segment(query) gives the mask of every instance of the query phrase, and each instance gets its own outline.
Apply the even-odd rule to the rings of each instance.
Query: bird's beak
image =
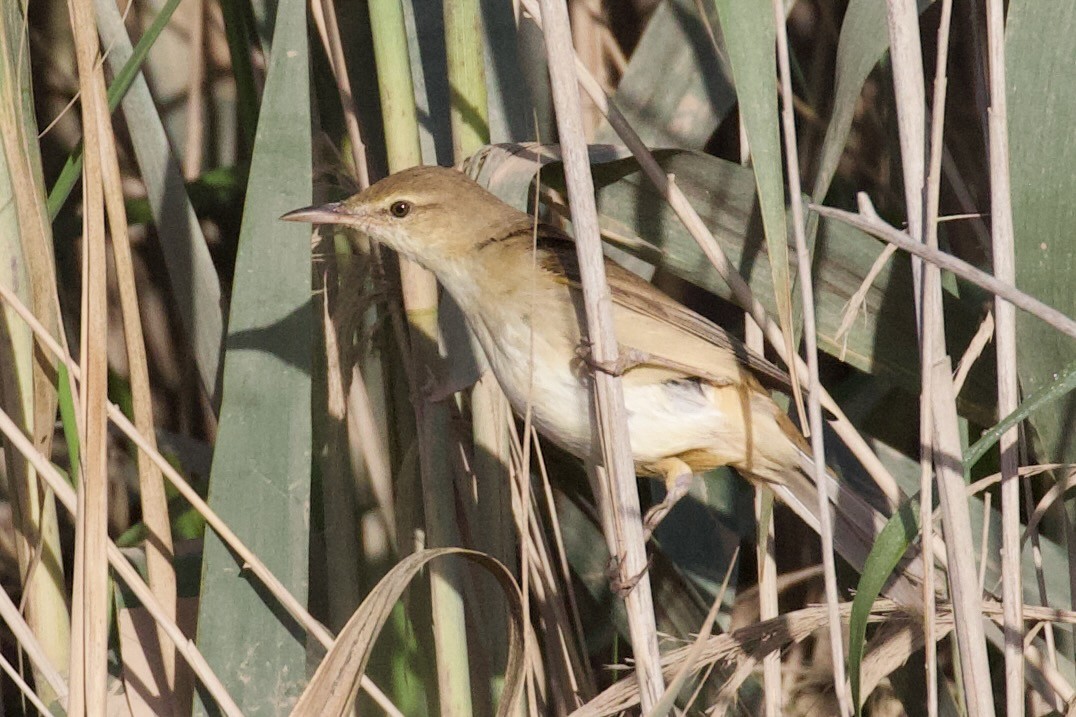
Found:
[[[279,218],[284,221],[305,222],[316,224],[338,224],[343,222],[348,213],[346,209],[341,202],[333,202],[328,204],[310,206],[294,210],[283,215]]]

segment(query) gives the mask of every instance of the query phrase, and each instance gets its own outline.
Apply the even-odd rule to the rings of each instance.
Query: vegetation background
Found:
[[[569,31],[579,65],[563,45],[548,52],[536,4],[489,1],[110,0],[22,3],[0,2],[0,614],[3,714],[347,714],[355,697],[360,713],[420,715],[686,713],[1063,714],[1076,705],[1076,568],[1072,560],[1076,401],[1076,231],[1076,5],[1066,0],[670,0],[604,1],[542,2],[545,32]],[[609,508],[608,487],[513,418],[490,375],[482,375],[460,318],[428,278],[364,241],[277,221],[286,210],[341,197],[407,165],[457,164],[504,199],[572,229],[587,221],[569,209],[557,142],[590,142],[599,223],[608,253],[780,362],[814,318],[819,378],[848,419],[825,434],[827,462],[842,476],[836,506],[868,504],[877,520],[864,535],[807,521],[724,469],[706,476],[664,522],[643,557],[637,523]],[[650,567],[627,601],[609,587],[610,553]],[[549,82],[578,68],[586,88],[578,123]],[[723,253],[773,322],[761,331],[741,291],[710,263]],[[425,400],[430,375],[471,386],[441,404]],[[939,249],[922,262],[890,247],[902,238]],[[621,476],[619,487],[658,502],[660,487]],[[626,123],[655,157],[618,150]]]

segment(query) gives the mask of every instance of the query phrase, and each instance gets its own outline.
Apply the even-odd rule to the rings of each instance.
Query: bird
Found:
[[[643,517],[647,537],[688,490],[697,474],[721,466],[729,466],[750,482],[772,486],[817,531],[819,511],[807,441],[770,395],[770,389],[788,389],[788,374],[751,350],[725,329],[680,303],[607,257],[605,267],[620,358],[612,365],[600,365],[588,356],[581,281],[574,242],[567,234],[504,202],[459,171],[447,167],[418,166],[392,174],[345,200],[296,209],[281,217],[285,220],[352,228],[429,270],[457,303],[514,411],[523,416],[528,410],[539,433],[568,452],[584,460],[591,456],[596,438],[590,420],[592,370],[603,370],[620,375],[633,460],[638,475],[663,480],[667,495]],[[854,565],[861,565],[884,518],[856,494],[844,490],[836,504],[837,549]]]

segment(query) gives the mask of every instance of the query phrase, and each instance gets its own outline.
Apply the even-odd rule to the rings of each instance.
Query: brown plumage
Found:
[[[585,323],[574,245],[567,236],[506,204],[454,169],[418,167],[395,174],[343,202],[293,211],[284,219],[351,226],[432,271],[459,305],[515,411],[530,410],[539,432],[579,457],[590,456],[593,437],[589,405],[589,378],[592,369],[581,356]],[[763,386],[787,386],[787,376],[720,327],[677,302],[613,262],[605,262],[623,365],[615,368],[621,373],[633,455],[639,474],[664,478],[669,496],[645,518],[650,530],[688,489],[694,473],[728,464],[748,478],[768,482],[810,525],[817,525],[817,497],[804,469],[809,466],[803,439]],[[847,492],[838,504],[838,527],[848,537],[837,545],[853,565],[862,562],[879,522],[875,511]]]

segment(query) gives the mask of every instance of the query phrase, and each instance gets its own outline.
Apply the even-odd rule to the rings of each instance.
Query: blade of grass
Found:
[[[814,203],[821,203],[825,198],[843,153],[863,85],[888,48],[889,42],[885,24],[886,0],[851,0],[844,15],[837,50],[833,109],[822,147],[812,197]],[[920,13],[934,0],[918,0],[917,8]]]
[[[100,64],[98,39],[90,0],[77,0],[69,5],[82,103],[82,125],[87,149],[83,172],[83,231],[80,360],[83,370],[80,398],[84,471],[78,484],[72,610],[73,645],[70,712],[104,714],[107,702],[107,657],[111,599],[107,560],[108,513],[107,417],[104,409],[107,402],[107,276],[103,163],[111,147],[111,127],[107,122],[104,74]]]
[[[852,603],[849,624],[848,673],[856,716],[861,715],[863,701],[867,695],[861,694],[861,671],[866,641],[866,630],[873,606],[900,560],[919,533],[919,509],[917,500],[912,499],[900,507],[879,533],[864,564]]]
[[[489,572],[497,579],[506,598],[509,610],[508,631],[508,662],[504,689],[496,715],[503,717],[513,713],[522,689],[524,669],[523,632],[529,628],[523,613],[519,588],[510,572],[496,560],[482,553],[458,548],[442,548],[419,551],[401,560],[375,587],[356,611],[321,664],[292,712],[292,717],[341,717],[351,713],[357,689],[377,637],[403,592],[416,575],[432,561],[449,556],[462,557]]]
[[[103,131],[101,135],[102,145],[102,176],[116,278],[119,290],[132,399],[132,412],[136,425],[155,448],[156,443],[150,386],[129,235],[123,198],[122,181],[114,139],[111,131]],[[139,489],[143,522],[149,533],[145,546],[150,585],[166,616],[175,621],[177,599],[175,571],[172,564],[173,547],[167,502],[162,474],[146,457],[138,454]],[[175,688],[175,654],[162,631],[158,637],[164,676],[163,690],[168,694]],[[99,112],[98,120],[103,128],[109,128],[110,116],[103,102],[95,106]]]
[[[1047,405],[1068,395],[1076,386],[1076,360],[1066,366],[1052,383],[1043,386],[1030,395],[1011,413],[983,433],[977,441],[968,448],[964,455],[963,466],[965,471],[971,470],[980,459],[997,443],[1004,432],[1028,419],[1034,412]]]

